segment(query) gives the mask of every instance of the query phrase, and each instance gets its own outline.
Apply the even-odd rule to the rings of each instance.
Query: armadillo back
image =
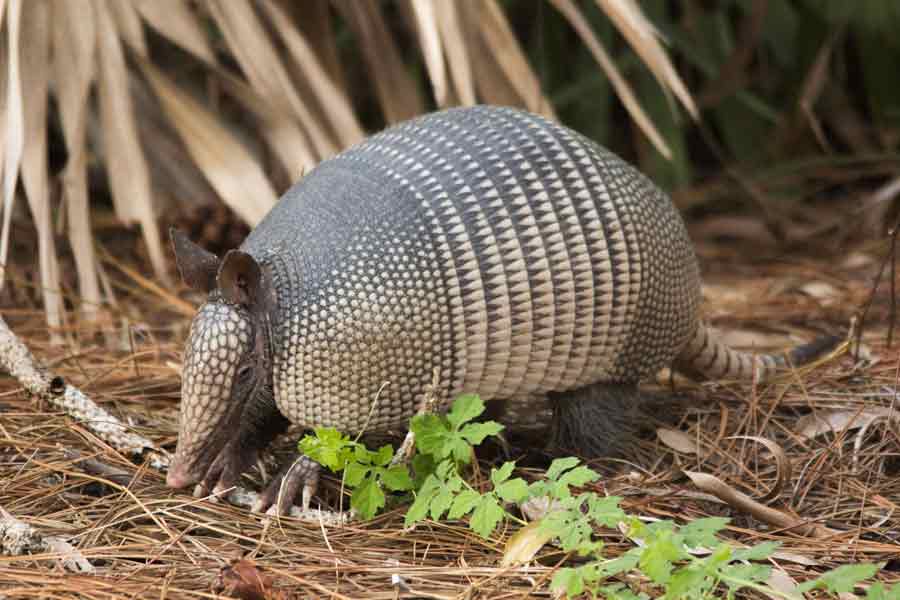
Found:
[[[280,410],[295,423],[377,431],[401,424],[416,411],[437,367],[442,400],[473,391],[487,399],[574,388],[596,381],[634,382],[669,364],[696,329],[699,288],[696,260],[682,221],[669,199],[638,171],[584,137],[534,115],[499,107],[474,107],[436,113],[392,127],[319,166],[293,187],[246,241],[243,247],[272,268],[280,310],[275,320],[275,389]]]

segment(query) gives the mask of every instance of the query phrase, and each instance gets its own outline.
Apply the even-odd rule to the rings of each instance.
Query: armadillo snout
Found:
[[[175,456],[167,477],[167,485],[176,488],[184,487],[200,480],[211,463],[227,440],[238,431],[223,432],[220,427],[232,401],[232,392],[238,364],[250,345],[251,326],[246,313],[224,302],[211,301],[201,306],[192,323],[185,348],[182,378],[179,433]]]

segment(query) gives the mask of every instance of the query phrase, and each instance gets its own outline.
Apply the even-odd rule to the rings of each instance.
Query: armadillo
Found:
[[[826,345],[821,339],[778,356],[740,353],[719,342],[698,316],[701,297],[698,264],[682,218],[666,194],[632,166],[584,136],[538,116],[510,108],[481,106],[438,111],[388,128],[319,165],[288,190],[242,245],[220,259],[173,232],[174,251],[185,282],[209,294],[192,322],[184,354],[180,433],[167,484],[179,488],[203,480],[209,485],[232,483],[267,443],[290,422],[307,428],[330,426],[345,432],[401,430],[420,406],[437,371],[435,395],[442,406],[461,393],[478,393],[485,401],[548,396],[565,431],[578,433],[572,443],[602,450],[631,417],[628,407],[638,400],[638,384],[668,366],[717,379],[764,379],[787,365],[806,362]]]

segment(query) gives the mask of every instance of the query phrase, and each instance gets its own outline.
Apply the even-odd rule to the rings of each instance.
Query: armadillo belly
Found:
[[[274,383],[279,409],[296,424],[382,431],[402,424],[417,410],[437,371],[437,397],[442,403],[461,393],[479,393],[485,400],[572,389],[594,382],[635,382],[668,365],[697,328],[699,285],[696,260],[682,221],[668,197],[630,165],[577,133],[531,114],[495,106],[442,111],[394,126],[318,166],[291,189],[244,243],[244,248],[271,270],[279,308],[273,317]]]

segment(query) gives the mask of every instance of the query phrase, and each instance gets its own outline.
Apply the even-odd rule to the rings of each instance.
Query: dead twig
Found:
[[[150,465],[159,470],[167,468],[170,458],[150,440],[132,432],[118,419],[99,406],[77,388],[66,383],[61,377],[53,376],[36,366],[35,360],[26,346],[16,336],[0,316],[0,363],[12,376],[16,378],[29,394],[43,399],[60,408],[118,449],[136,455],[142,455],[145,450],[150,450]]]
[[[71,571],[89,573],[93,572],[94,568],[80,552],[67,542],[61,538],[42,535],[37,529],[19,520],[2,508],[0,508],[0,555],[15,556],[51,553],[61,560],[63,567]]]
[[[858,318],[855,340],[855,348],[854,360],[859,361],[859,350],[864,329],[865,321],[883,277],[888,263],[891,264],[889,321],[886,339],[886,347],[892,347],[893,333],[896,323],[897,310],[896,295],[896,281],[897,277],[896,264],[897,259],[896,254],[897,237],[900,230],[900,217],[893,227],[888,233],[890,241],[889,246],[889,251],[882,261],[877,274],[873,281],[870,293]]]

